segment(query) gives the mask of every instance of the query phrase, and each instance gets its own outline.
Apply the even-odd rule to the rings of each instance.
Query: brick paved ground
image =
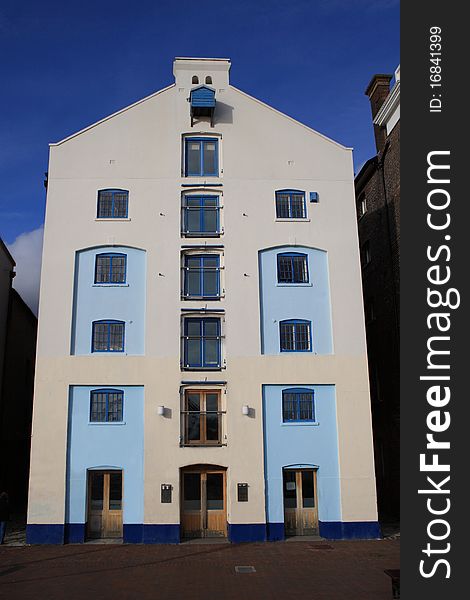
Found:
[[[300,542],[232,545],[226,544],[165,546],[157,545],[89,545],[0,547],[0,599],[41,600],[110,599],[115,600],[213,600],[313,599],[318,600],[372,600],[391,599],[391,584],[383,569],[399,567],[399,540],[382,540],[378,541],[333,542]],[[237,565],[254,565],[257,573],[237,574],[234,570]]]

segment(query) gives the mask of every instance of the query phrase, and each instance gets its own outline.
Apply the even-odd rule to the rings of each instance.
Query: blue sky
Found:
[[[20,234],[38,229],[43,224],[45,201],[43,174],[47,169],[48,145],[173,82],[172,61],[175,56],[227,57],[232,59],[231,78],[232,84],[345,145],[354,147],[356,170],[375,152],[368,99],[363,92],[373,73],[393,73],[399,62],[399,5],[397,0],[240,0],[231,2],[159,1],[84,0],[72,3],[44,0],[40,2],[3,0],[0,9],[0,61],[2,92],[0,96],[0,167],[2,186],[0,201],[0,235],[10,246]]]

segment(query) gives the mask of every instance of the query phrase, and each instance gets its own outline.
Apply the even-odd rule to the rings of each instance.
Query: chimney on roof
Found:
[[[372,78],[364,93],[369,97],[371,106],[372,116],[373,120],[388,96],[390,92],[390,82],[393,76],[389,74],[375,74]],[[386,128],[374,124],[374,132],[377,152],[383,151],[386,139]]]

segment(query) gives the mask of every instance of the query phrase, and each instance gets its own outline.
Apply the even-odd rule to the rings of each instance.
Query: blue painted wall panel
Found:
[[[29,544],[64,544],[64,524],[28,524],[26,528],[26,542]]]
[[[143,542],[147,544],[164,544],[166,543],[175,544],[180,542],[180,524],[145,524],[143,527]]]
[[[65,526],[65,532],[64,539],[65,543],[83,543],[86,538],[86,527],[85,523],[66,523]]]
[[[87,355],[91,353],[92,321],[107,319],[125,321],[125,354],[132,354],[137,355],[144,354],[145,336],[146,261],[146,255],[145,251],[133,248],[117,246],[104,246],[76,252],[75,265],[74,300],[72,323],[71,342],[71,354]],[[127,254],[126,284],[95,284],[95,256],[99,254],[109,252]]]
[[[279,331],[279,322],[283,320],[296,319],[303,319],[311,322],[313,347],[313,352],[317,354],[331,354],[333,350],[327,253],[321,250],[298,246],[290,246],[264,250],[259,253],[261,334],[261,354],[280,354]],[[309,283],[305,284],[277,284],[277,254],[286,252],[307,253],[308,259]]]
[[[266,524],[232,524],[228,523],[228,538],[233,543],[255,542],[266,541]]]
[[[335,386],[331,385],[302,385],[301,387],[314,390],[316,420],[319,425],[293,423],[289,424],[282,423],[282,390],[300,386],[264,385],[263,390],[263,419],[264,431],[267,520],[270,524],[284,523],[283,490],[283,467],[296,465],[300,468],[305,467],[317,466],[317,488],[319,517],[319,521],[341,521],[339,468],[337,439]]]
[[[143,448],[144,430],[143,423],[144,401],[144,388],[140,386],[112,386],[124,391],[123,416],[123,423],[89,423],[90,391],[101,386],[72,386],[70,390],[67,474],[66,522],[73,524],[86,523],[86,503],[87,469],[121,469],[123,473],[123,524],[143,523]]]
[[[378,539],[382,537],[379,522],[369,522],[319,522],[319,532],[321,536],[331,540],[340,539]]]

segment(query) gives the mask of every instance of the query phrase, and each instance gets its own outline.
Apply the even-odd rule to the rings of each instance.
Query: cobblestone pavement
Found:
[[[376,541],[313,542],[233,544],[169,545],[115,545],[93,544],[57,546],[0,546],[0,599],[73,600],[77,599],[98,600],[104,599],[121,600],[225,600],[304,599],[327,600],[371,600],[392,599],[391,584],[383,569],[399,569],[399,541],[387,539]],[[236,566],[252,566],[257,571],[248,573],[236,572]]]

